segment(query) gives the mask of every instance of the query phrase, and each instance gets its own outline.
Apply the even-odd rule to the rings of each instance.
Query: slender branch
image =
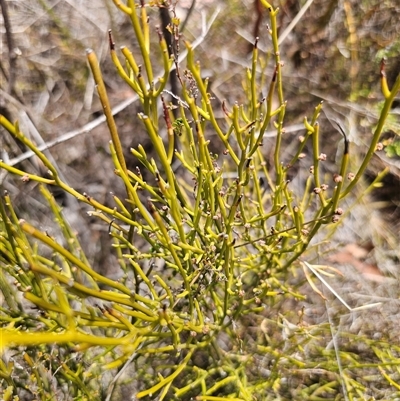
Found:
[[[40,145],[37,147],[39,151],[43,151],[81,135],[89,133],[94,129],[105,122],[107,118],[103,115],[86,124],[82,127],[76,130],[73,130],[61,135],[57,138],[53,140]],[[203,42],[220,11],[219,7],[211,16],[207,25],[201,34],[191,45],[193,50]],[[125,109],[130,105],[134,103],[139,99],[136,94],[122,102],[111,110],[112,115],[114,116]],[[28,151],[18,156],[5,162],[11,166],[15,165],[34,156],[33,151]],[[0,95],[4,97],[8,101],[12,102],[20,107],[25,109],[26,107],[4,91],[0,89]],[[187,57],[187,49],[180,54],[178,62],[179,65]],[[161,73],[154,81],[158,81],[162,77]],[[175,64],[171,67],[171,71],[176,68]]]

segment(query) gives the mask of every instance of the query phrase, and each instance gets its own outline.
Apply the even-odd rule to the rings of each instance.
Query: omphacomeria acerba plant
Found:
[[[251,318],[264,312],[285,298],[302,299],[306,296],[291,287],[290,278],[318,231],[332,231],[342,212],[341,201],[352,192],[362,176],[376,148],[393,101],[400,88],[400,77],[390,91],[382,67],[381,84],[385,102],[368,150],[358,170],[353,173],[348,169],[351,146],[344,133],[344,152],[328,187],[323,169],[324,158],[320,143],[323,132],[317,121],[323,104],[317,105],[310,119],[304,118],[304,134],[292,159],[284,164],[282,157],[286,103],[276,20],[278,9],[262,0],[269,13],[270,24],[266,32],[271,38],[272,73],[260,72],[260,54],[255,41],[250,67],[245,72],[245,104],[222,105],[224,119],[216,117],[214,103],[191,44],[185,42],[181,52],[176,41],[171,57],[165,39],[159,30],[158,48],[151,48],[149,15],[162,4],[113,1],[130,19],[141,54],[133,55],[126,46],[117,51],[110,31],[110,53],[118,74],[138,96],[142,110],[137,116],[152,143],[156,156],[150,159],[141,145],[130,152],[154,178],[156,185],[151,185],[143,179],[140,169],[129,171],[97,59],[92,49],[86,52],[111,136],[110,149],[116,176],[126,187],[126,200],[114,196],[115,207],[106,206],[88,194],[78,192],[66,184],[49,160],[21,131],[18,125],[0,115],[0,124],[12,135],[31,149],[49,171],[48,179],[0,162],[0,168],[40,184],[41,192],[56,220],[65,239],[64,245],[17,215],[8,194],[2,194],[0,210],[0,286],[5,302],[1,310],[0,346],[2,351],[25,346],[23,358],[31,373],[31,389],[41,401],[53,399],[59,394],[53,380],[69,388],[70,398],[82,400],[112,399],[116,383],[130,364],[136,364],[132,378],[134,399],[150,398],[157,395],[158,399],[237,400],[276,399],[285,386],[288,366],[305,371],[320,364],[333,375],[325,381],[334,387],[340,382],[351,395],[358,392],[350,375],[339,378],[337,364],[301,359],[301,347],[325,329],[308,329],[282,321],[276,328],[303,340],[289,341],[286,349],[273,349],[273,336],[264,332],[264,340],[240,329]],[[90,213],[108,227],[123,275],[117,282],[97,273],[85,257],[78,239],[49,190],[54,185],[93,209]],[[309,176],[301,191],[293,190],[287,176],[289,169],[299,161],[307,144],[313,149]],[[20,384],[12,362],[0,361],[0,370],[5,400],[17,399]],[[272,127],[277,130],[272,163],[268,166],[261,148],[265,132]],[[176,105],[168,101],[170,93],[166,88],[170,74],[177,74],[181,92],[173,95]],[[105,389],[99,384],[105,369],[117,369],[119,373]],[[223,150],[218,156],[209,152],[210,131]],[[179,41],[179,20],[173,19],[169,27],[175,39]],[[25,308],[28,303],[40,310],[34,313]],[[146,246],[137,247],[139,237],[145,240]]]

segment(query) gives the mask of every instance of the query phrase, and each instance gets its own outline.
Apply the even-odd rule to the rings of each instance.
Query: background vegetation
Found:
[[[0,364],[1,390],[3,399],[159,399],[240,400],[311,399],[395,399],[400,397],[398,323],[399,208],[398,99],[399,6],[394,2],[322,1],[306,2],[288,1],[255,10],[253,2],[196,3],[180,36],[181,101],[174,110],[169,92],[160,93],[167,80],[156,81],[153,93],[148,82],[151,68],[156,78],[174,64],[165,58],[166,46],[157,33],[159,3],[136,10],[141,27],[134,35],[135,22],[110,2],[2,2],[3,28],[1,103],[1,182],[2,192],[0,236],[2,355]],[[116,107],[115,127],[103,117],[105,94],[112,107]],[[126,44],[140,66],[125,60],[118,47]],[[185,20],[190,4],[178,3],[175,17]],[[107,32],[111,26],[117,52],[109,54]],[[128,75],[116,74],[116,54]],[[343,136],[335,122],[342,124],[350,146],[343,147]],[[260,16],[257,49],[253,45],[259,10]],[[6,35],[6,3],[12,35]],[[177,34],[179,20],[172,20],[171,30]],[[106,86],[101,85],[95,54]],[[192,58],[186,42],[196,47]],[[356,180],[348,181],[348,173],[355,173]]]

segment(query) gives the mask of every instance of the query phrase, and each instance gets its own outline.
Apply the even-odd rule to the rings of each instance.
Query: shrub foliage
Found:
[[[323,105],[319,103],[304,122],[304,132],[293,155],[284,156],[285,117],[286,103],[276,20],[278,9],[262,0],[269,14],[270,53],[260,54],[255,40],[250,66],[243,72],[243,104],[216,104],[190,43],[180,43],[179,20],[173,17],[168,27],[174,42],[171,50],[161,32],[150,29],[149,21],[163,4],[128,1],[126,5],[114,0],[116,7],[130,19],[141,54],[133,54],[126,46],[117,51],[110,31],[110,55],[119,75],[138,97],[142,108],[136,117],[152,143],[155,157],[148,156],[143,146],[130,149],[130,156],[142,165],[134,171],[129,170],[95,52],[87,50],[87,57],[110,132],[110,150],[116,180],[121,180],[126,191],[125,199],[113,195],[114,205],[102,204],[88,193],[79,193],[65,182],[49,159],[21,131],[18,125],[0,115],[0,124],[34,153],[50,172],[47,179],[0,161],[0,168],[19,176],[24,182],[36,181],[60,230],[56,238],[15,211],[9,194],[3,192],[0,205],[0,286],[4,301],[0,311],[1,344],[0,376],[4,399],[70,399],[79,400],[122,399],[125,390],[136,399],[259,400],[292,399],[340,399],[340,394],[355,401],[369,395],[367,374],[379,374],[381,380],[399,388],[383,363],[389,350],[387,342],[362,339],[369,348],[365,361],[348,351],[342,356],[338,345],[326,348],[326,338],[336,337],[329,323],[306,325],[298,302],[306,298],[304,279],[316,290],[313,273],[319,278],[328,268],[307,263],[307,251],[316,246],[316,233],[331,235],[342,216],[341,204],[359,182],[375,150],[394,99],[400,87],[400,77],[391,90],[387,85],[382,63],[381,84],[385,102],[362,163],[353,172],[348,168],[352,148],[343,131],[344,145],[334,173],[327,174],[318,118]],[[88,261],[75,233],[51,193],[55,187],[77,198],[107,228],[121,273],[117,281],[102,275]],[[308,176],[300,187],[292,185],[287,176],[302,161],[306,147],[310,151]],[[263,137],[271,128],[276,132],[272,159],[266,159],[262,151]],[[170,75],[177,75],[180,92],[172,94],[167,88]],[[349,351],[352,338],[344,336],[342,346]],[[220,153],[210,152],[210,142]],[[158,43],[149,39],[158,34]]]

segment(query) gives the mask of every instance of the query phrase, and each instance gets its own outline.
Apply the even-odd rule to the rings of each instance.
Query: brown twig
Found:
[[[0,4],[3,18],[6,36],[6,40],[8,49],[9,69],[8,84],[8,93],[12,94],[14,90],[15,81],[16,73],[15,75],[16,69],[16,61],[17,55],[15,51],[14,39],[13,38],[9,16],[7,2],[4,0],[0,0]]]

